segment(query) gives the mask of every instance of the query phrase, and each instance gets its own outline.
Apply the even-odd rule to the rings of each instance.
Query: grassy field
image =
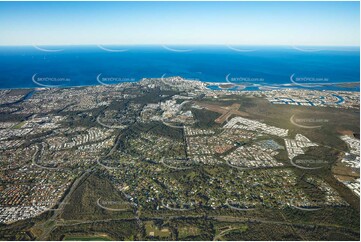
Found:
[[[12,127],[14,129],[19,129],[23,127],[21,126],[24,126],[26,122],[24,121],[21,122]]]
[[[158,237],[163,238],[172,236],[171,235],[171,233],[169,229],[167,228],[160,228],[155,225],[153,221],[147,221],[146,223],[145,221],[145,225],[146,235],[148,237]]]
[[[180,239],[185,238],[189,236],[195,236],[200,235],[201,232],[199,228],[191,226],[186,226],[182,227],[179,227],[178,230],[178,238]]]
[[[50,233],[49,240],[87,240],[98,240],[99,236],[104,240],[133,240],[136,238],[139,231],[136,221],[132,220],[112,220],[114,221],[95,222],[90,221],[89,223],[76,223],[72,225],[69,224],[65,226],[59,226]]]
[[[66,235],[63,239],[63,241],[112,241],[113,239],[106,235]]]
[[[76,190],[70,199],[69,204],[66,205],[63,213],[62,218],[66,220],[85,220],[117,218],[133,218],[132,210],[130,205],[125,205],[127,201],[120,194],[107,179],[100,177],[96,175],[92,175],[84,181]],[[128,209],[128,211],[112,211],[104,209],[96,204],[98,200],[105,207],[121,209]]]

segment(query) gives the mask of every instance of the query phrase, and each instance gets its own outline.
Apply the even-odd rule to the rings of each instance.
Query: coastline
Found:
[[[257,92],[262,91],[267,91],[284,89],[284,90],[288,89],[293,90],[297,89],[300,90],[304,89],[305,90],[330,91],[360,92],[360,90],[343,90],[346,89],[354,89],[358,87],[360,88],[360,82],[341,82],[329,83],[319,88],[315,88],[305,87],[298,86],[291,83],[287,84],[269,84],[261,85],[253,83],[247,86],[243,84],[239,84],[226,82],[214,82],[200,81],[205,84],[207,89],[213,91],[227,91],[231,92],[253,91]],[[105,84],[98,83],[82,85],[70,85],[47,87],[38,86],[32,87],[1,87],[0,85],[0,90],[28,90],[57,89],[84,88],[88,87],[105,86],[111,86],[123,84],[138,83],[145,79],[157,79],[161,80],[163,78],[142,78],[135,81],[127,81],[111,84],[103,85]],[[328,90],[326,87],[334,87],[339,90]],[[200,80],[189,80],[186,78],[180,77],[185,81],[198,81]],[[232,89],[236,86],[243,86],[243,88],[237,89]],[[219,86],[233,86],[228,88],[222,88]],[[255,89],[252,90],[247,90],[247,87],[251,87]],[[171,76],[164,79],[175,77]],[[211,88],[215,86],[217,88]],[[345,86],[347,87],[340,87]]]

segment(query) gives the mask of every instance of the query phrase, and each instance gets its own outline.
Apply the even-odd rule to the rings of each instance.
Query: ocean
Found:
[[[252,90],[286,88],[301,88],[327,90],[360,91],[359,85],[352,85],[344,83],[360,83],[360,53],[357,47],[307,47],[285,46],[262,47],[256,46],[50,46],[22,46],[20,47],[0,47],[0,89],[21,88],[85,86],[138,81],[142,78],[157,78],[175,76],[180,76],[192,80],[198,80],[209,83],[210,89]],[[222,83],[228,85],[218,86]]]

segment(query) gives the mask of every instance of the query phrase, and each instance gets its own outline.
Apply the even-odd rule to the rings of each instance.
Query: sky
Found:
[[[360,9],[359,2],[0,2],[0,45],[92,45],[96,44],[141,45],[153,44],[174,45],[258,45],[335,46],[360,46]]]

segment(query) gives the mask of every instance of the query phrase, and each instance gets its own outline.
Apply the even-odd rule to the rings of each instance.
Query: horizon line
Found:
[[[101,45],[110,46],[258,46],[263,47],[284,46],[291,46],[324,47],[356,47],[360,48],[361,45],[327,45],[298,44],[232,44],[228,43],[222,44],[176,44],[172,43],[166,44],[145,44],[147,43],[141,44],[130,44],[108,43],[103,43],[101,44],[0,44],[0,47],[18,47],[39,46],[93,46],[97,46]]]

